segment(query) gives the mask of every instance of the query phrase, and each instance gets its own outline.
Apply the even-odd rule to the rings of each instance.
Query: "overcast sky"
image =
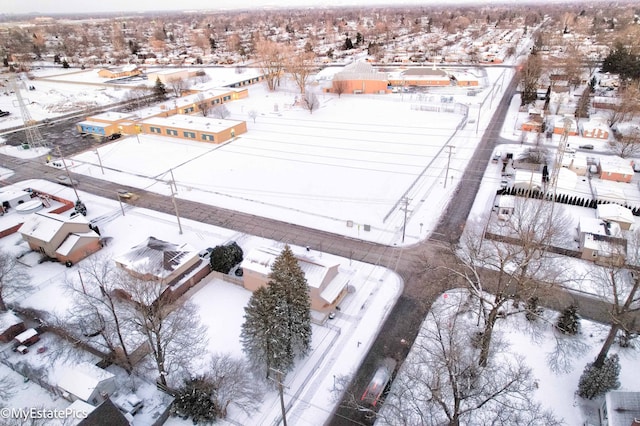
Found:
[[[226,9],[301,6],[326,6],[373,5],[406,4],[429,6],[447,4],[460,4],[465,3],[480,4],[496,3],[495,0],[387,0],[177,0],[114,0],[100,1],[78,0],[0,0],[0,13],[27,13],[34,12],[46,14],[55,13],[70,13],[115,12],[130,12],[164,10],[217,10]]]

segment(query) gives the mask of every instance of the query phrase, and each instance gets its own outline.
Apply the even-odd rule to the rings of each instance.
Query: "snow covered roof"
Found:
[[[371,64],[364,61],[358,61],[345,66],[343,70],[335,74],[334,79],[339,80],[379,80],[388,81],[388,74],[376,71]]]
[[[113,124],[111,123],[100,122],[96,121],[86,120],[78,123],[78,125],[83,126],[90,126],[102,128],[105,128]]]
[[[87,401],[92,395],[101,382],[109,380],[114,380],[115,375],[107,371],[87,362],[76,365],[65,366],[56,374],[58,387],[83,400]]]
[[[133,247],[127,252],[115,258],[115,261],[130,270],[142,274],[151,274],[160,278],[165,278],[181,266],[187,263],[197,256],[197,252],[190,244],[178,244],[164,241],[151,236],[142,243]]]
[[[154,117],[144,120],[142,123],[150,125],[154,125],[184,129],[188,129],[192,130],[217,133],[231,128],[242,123],[242,121],[221,119],[216,118],[178,114],[167,117]]]
[[[261,247],[250,250],[245,257],[241,265],[243,269],[250,270],[264,275],[268,275],[276,258],[281,254],[281,249],[274,247]],[[321,285],[330,268],[334,267],[338,264],[327,264],[316,258],[312,258],[302,255],[294,253],[300,267],[304,273],[309,287],[319,288]]]
[[[581,233],[585,233],[594,235],[615,237],[618,238],[622,238],[622,232],[620,227],[618,223],[612,222],[606,222],[601,219],[588,217],[581,217],[579,221],[579,229]]]
[[[599,219],[609,220],[619,222],[629,223],[633,224],[635,221],[632,211],[630,209],[617,204],[601,204],[597,206],[596,213]]]
[[[577,174],[574,172],[566,168],[561,168],[558,173],[558,177],[557,184],[558,188],[569,190],[575,189],[577,182]],[[586,168],[586,161],[585,166]]]
[[[135,115],[131,113],[127,113],[112,111],[102,113],[98,114],[87,117],[87,120],[91,121],[91,119],[96,120],[112,121],[113,122],[132,118]]]
[[[11,311],[8,311],[0,313],[0,333],[1,333],[13,326],[18,324],[23,323],[23,320],[17,316]]]
[[[95,231],[91,230],[83,233],[73,233],[69,235],[61,245],[57,248],[56,253],[62,256],[66,256],[70,254],[74,249],[79,242],[84,238],[92,238],[99,239],[100,237]]]
[[[42,241],[50,241],[66,223],[75,223],[88,224],[87,220],[82,216],[78,215],[72,218],[69,218],[58,214],[42,212],[35,212],[28,217],[18,231],[22,234],[35,238]]]
[[[600,181],[591,182],[594,190],[596,199],[604,201],[621,202],[625,202],[626,196],[623,190],[611,182],[613,184],[608,184],[608,182]]]
[[[603,173],[614,173],[630,175],[634,174],[633,168],[629,159],[624,159],[620,157],[612,156],[603,156],[600,160],[600,168]]]
[[[608,420],[607,425],[627,425],[632,426],[639,417],[640,419],[640,392],[620,391],[609,391],[605,397],[605,401],[607,408],[607,412]]]

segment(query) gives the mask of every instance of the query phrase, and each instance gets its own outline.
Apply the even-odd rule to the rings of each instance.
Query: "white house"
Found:
[[[640,426],[640,392],[611,391],[607,393],[599,411],[600,421],[600,425],[605,426]]]

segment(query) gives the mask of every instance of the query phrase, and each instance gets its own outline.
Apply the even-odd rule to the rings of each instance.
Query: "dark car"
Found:
[[[122,135],[118,133],[114,133],[107,137],[108,140],[115,140],[120,138],[121,136]]]
[[[0,110],[0,117],[4,117],[10,115],[10,113],[11,112],[7,111]]]
[[[580,145],[579,148],[582,149],[588,150],[592,150],[594,149],[594,145],[590,144],[586,144],[584,145]]]

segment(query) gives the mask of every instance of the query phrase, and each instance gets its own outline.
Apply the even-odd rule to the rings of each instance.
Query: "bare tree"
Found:
[[[183,91],[188,89],[188,85],[186,80],[182,78],[178,77],[172,77],[174,78],[169,78],[167,82],[168,87],[173,91],[175,97],[179,97],[181,96]]]
[[[195,306],[189,302],[173,301],[170,292],[164,294],[168,286],[156,281],[144,281],[130,277],[121,282],[120,288],[130,296],[128,307],[135,330],[144,336],[156,369],[159,375],[159,382],[167,387],[169,378],[180,373],[188,372],[191,365],[200,356],[207,344],[206,329],[200,322]]]
[[[607,120],[608,125],[611,127],[618,123],[629,121],[633,120],[640,112],[640,89],[635,86],[629,86],[620,89],[618,102],[614,103],[608,113]]]
[[[8,253],[0,253],[0,312],[7,310],[6,299],[22,292],[28,291],[31,286],[30,283],[30,278],[17,261]]]
[[[210,370],[209,377],[216,390],[215,396],[216,400],[216,406],[220,408],[221,412],[221,417],[226,418],[228,407],[233,406],[248,414],[256,411],[262,402],[263,390],[261,386],[262,382],[253,376],[251,368],[246,361],[234,358],[227,354],[223,355],[219,354],[212,356],[210,363]]]
[[[462,279],[479,303],[479,319],[484,320],[484,328],[480,337],[480,356],[479,361],[481,366],[488,362],[494,325],[498,319],[522,310],[516,302],[514,311],[508,313],[506,308],[509,301],[518,302],[542,295],[545,287],[562,281],[562,271],[551,262],[555,255],[546,249],[550,246],[559,245],[568,238],[566,233],[571,227],[568,217],[563,214],[560,207],[542,200],[517,198],[514,211],[508,220],[489,224],[484,235],[482,230],[471,231],[464,235],[457,251],[459,263],[456,267],[443,266]]]
[[[97,256],[93,256],[84,261],[79,270],[79,281],[67,280],[67,288],[72,292],[74,303],[72,310],[71,320],[66,323],[72,332],[77,331],[85,338],[89,337],[100,336],[103,344],[114,356],[114,360],[130,373],[134,368],[126,336],[132,332],[130,317],[122,303],[117,296],[117,291],[120,287],[122,282],[128,279],[125,272],[116,268],[111,259]]]
[[[423,325],[409,355],[403,364],[379,413],[380,423],[392,425],[441,425],[458,426],[462,424],[531,424],[559,425],[559,421],[550,413],[531,401],[535,386],[530,370],[519,357],[509,353],[498,337],[491,344],[500,349],[501,357],[492,357],[483,365],[479,364],[480,352],[475,344],[477,328],[472,314],[473,302],[468,302],[466,292],[453,293],[448,291],[451,302],[434,304]]]
[[[601,368],[607,356],[609,351],[620,331],[627,337],[631,336],[636,326],[629,318],[630,314],[640,310],[640,277],[637,272],[633,272],[613,261],[601,267],[593,267],[591,276],[597,286],[597,292],[602,299],[611,305],[608,313],[610,326],[609,332],[593,365],[597,368]],[[633,265],[640,263],[640,231],[636,231],[628,235],[627,250],[626,254],[627,262]]]
[[[200,111],[205,118],[210,112],[212,108],[210,101],[208,101],[202,93],[199,93],[196,97],[197,101],[197,105]]]
[[[231,114],[226,105],[222,104],[215,107],[211,110],[211,114],[212,116],[217,118],[224,119],[228,118]]]
[[[306,88],[310,76],[313,72],[313,61],[316,55],[312,52],[306,52],[289,56],[286,68],[292,77],[299,89],[301,94],[305,93]]]
[[[314,110],[318,109],[320,105],[319,101],[315,93],[307,90],[302,94],[302,106],[312,114]]]
[[[521,68],[520,73],[522,88],[521,105],[526,105],[536,100],[537,94],[538,83],[542,70],[542,61],[539,55],[535,54],[530,54],[527,60]]]
[[[256,57],[265,80],[270,91],[274,91],[280,82],[281,75],[285,68],[287,62],[287,58],[292,54],[287,46],[268,40],[262,40],[256,43]]]
[[[338,79],[334,79],[332,83],[332,88],[334,92],[334,93],[338,94],[339,99],[340,98],[342,94],[346,92],[348,84],[346,80]]]
[[[252,119],[255,124],[256,121],[257,116],[258,118],[258,114],[257,110],[251,110],[250,112],[249,110],[248,116]]]
[[[15,394],[16,390],[14,381],[8,376],[2,376],[0,379],[0,401],[6,401],[10,399]]]
[[[609,150],[616,155],[623,158],[627,158],[637,156],[640,152],[640,130],[636,128],[624,133],[620,132],[616,135],[615,139],[609,142]]]

